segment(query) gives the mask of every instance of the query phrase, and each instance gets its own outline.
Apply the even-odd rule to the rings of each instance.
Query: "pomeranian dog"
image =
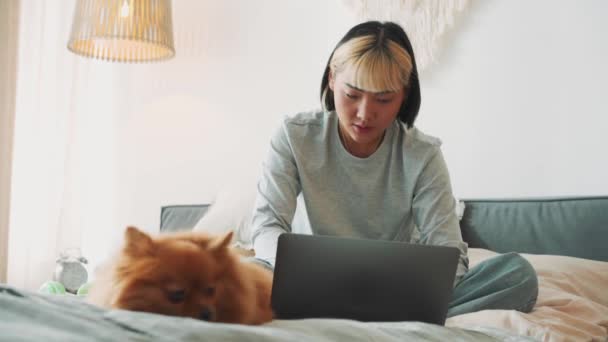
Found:
[[[134,227],[128,227],[125,232],[125,242],[117,256],[101,269],[87,297],[88,302],[107,308],[115,308],[194,318],[212,322],[236,323],[257,325],[271,321],[273,317],[270,300],[272,283],[272,273],[259,265],[241,260],[241,256],[229,246],[233,233],[231,232],[221,237],[215,237],[195,232],[164,234],[156,236],[151,236]]]

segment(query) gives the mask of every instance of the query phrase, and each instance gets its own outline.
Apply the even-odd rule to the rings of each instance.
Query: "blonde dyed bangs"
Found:
[[[330,64],[331,71],[334,75],[346,70],[352,70],[353,79],[348,83],[360,89],[371,92],[392,92],[401,90],[408,85],[411,73],[413,67],[411,58],[406,50],[392,40],[386,40],[386,44],[378,44],[376,37],[371,35],[351,39],[342,45],[335,51]]]

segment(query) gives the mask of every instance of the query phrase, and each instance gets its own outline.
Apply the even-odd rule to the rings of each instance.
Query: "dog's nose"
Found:
[[[207,308],[203,308],[201,312],[199,317],[201,320],[210,321],[213,319],[213,312]]]

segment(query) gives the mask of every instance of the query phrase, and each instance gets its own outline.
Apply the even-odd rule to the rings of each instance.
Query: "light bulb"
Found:
[[[121,17],[128,17],[129,15],[129,7],[128,2],[129,1],[125,0],[122,7],[121,8],[121,14],[120,12]]]

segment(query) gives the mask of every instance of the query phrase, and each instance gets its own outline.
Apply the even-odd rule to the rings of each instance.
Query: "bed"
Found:
[[[371,323],[333,319],[277,320],[262,326],[250,326],[210,323],[190,319],[119,310],[106,310],[92,306],[73,296],[44,295],[0,284],[0,341],[165,341],[233,340],[262,341],[456,341],[608,341],[608,213],[608,197],[574,197],[569,198],[514,199],[504,200],[463,200],[464,211],[461,221],[463,237],[470,247],[469,256],[472,265],[496,254],[512,251],[519,252],[531,262],[539,276],[539,299],[533,311],[528,314],[504,310],[489,310],[451,317],[444,327],[416,322],[383,322]],[[209,211],[209,205],[179,205],[162,207],[161,212],[161,231],[190,229]]]

